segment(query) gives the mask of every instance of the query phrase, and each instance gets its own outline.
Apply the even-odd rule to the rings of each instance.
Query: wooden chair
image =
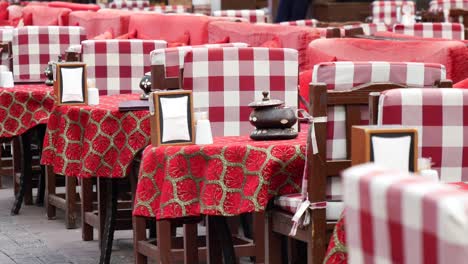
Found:
[[[310,224],[303,226],[299,225],[296,234],[289,238],[307,242],[307,263],[322,263],[325,255],[327,238],[339,216],[340,212],[332,212],[330,205],[339,209],[341,205],[335,202],[341,200],[340,185],[338,176],[342,170],[350,166],[351,129],[352,125],[362,125],[368,122],[366,114],[368,110],[369,93],[408,86],[418,85],[422,87],[429,86],[445,77],[445,67],[438,64],[423,64],[380,62],[334,62],[318,64],[314,68],[313,82],[310,86],[310,114],[315,122],[310,125],[315,129],[316,146],[309,138],[307,156],[307,171],[304,175],[302,193],[291,195],[277,199],[274,207],[267,213],[266,238],[267,263],[282,263],[281,248],[282,236],[287,236],[293,229],[292,215],[307,197],[314,209],[307,209],[310,216]],[[409,70],[413,66],[422,67],[430,77],[421,83],[413,79],[415,75],[398,74],[381,78],[374,78],[381,73],[389,70],[404,69]],[[374,83],[370,82],[377,79],[381,82]]]
[[[244,135],[251,132],[251,128],[246,113],[250,112],[247,104],[239,102],[237,96],[230,96],[225,93],[224,89],[226,81],[219,83],[220,75],[216,75],[219,59],[215,54],[223,53],[230,59],[243,57],[242,66],[253,70],[239,71],[238,66],[233,66],[233,73],[236,72],[246,80],[254,78],[254,67],[275,67],[279,70],[270,77],[282,76],[286,82],[279,82],[274,84],[276,89],[272,91],[272,98],[278,98],[286,101],[286,104],[293,107],[297,106],[297,74],[285,72],[281,73],[285,67],[298,67],[297,58],[297,53],[291,50],[281,49],[247,48],[226,47],[222,48],[194,49],[186,54],[184,66],[184,88],[194,91],[194,107],[208,110],[214,136],[233,135]],[[236,234],[235,230],[228,231],[223,219],[216,217],[207,217],[207,235],[206,242],[197,238],[196,223],[199,219],[180,219],[160,220],[156,221],[157,231],[156,243],[147,242],[145,231],[146,225],[145,217],[134,217],[134,229],[135,239],[134,243],[136,263],[146,263],[148,257],[157,259],[162,263],[169,263],[173,261],[185,259],[185,263],[196,263],[200,260],[208,258],[209,263],[221,263],[221,255],[214,253],[221,245],[223,241],[218,240],[213,230],[221,230],[225,235],[225,240],[230,240],[230,234]],[[224,253],[224,260],[235,261],[234,253],[238,256],[254,256],[257,263],[264,263],[263,218],[261,214],[255,213],[253,217],[253,240],[238,239],[240,237],[233,237],[234,244],[234,252]],[[259,81],[247,91],[242,89],[243,102],[255,101],[262,89],[267,89],[272,84]],[[184,223],[185,235],[184,249],[180,249],[182,241],[170,243],[171,239],[171,226]],[[204,67],[199,67],[198,63],[207,63],[198,59],[203,57],[208,53],[210,73],[204,72]],[[241,82],[232,82],[229,92],[234,93],[240,90]],[[210,78],[210,87],[202,86],[196,79]],[[228,110],[241,113],[238,115],[232,115],[220,117],[219,113]],[[208,96],[215,96],[229,102],[228,106],[215,100],[209,100]],[[261,66],[253,66],[254,58],[258,59],[262,62]],[[228,124],[236,123],[235,129],[230,129]],[[247,67],[250,63],[253,67]],[[229,76],[230,79],[237,76]],[[208,87],[209,93],[205,93]]]

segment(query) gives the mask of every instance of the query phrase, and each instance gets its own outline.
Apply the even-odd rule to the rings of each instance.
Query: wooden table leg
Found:
[[[221,256],[225,257],[224,258],[224,264],[236,264],[236,257],[233,245],[232,236],[228,226],[226,218],[222,216],[207,216],[207,246],[208,264],[223,263]]]
[[[11,144],[12,144],[12,148],[13,152],[12,155],[13,175],[14,195],[18,194],[19,186],[17,179],[17,175],[20,175],[21,171],[21,158],[17,158],[21,156],[21,149],[19,136],[16,137],[14,137]]]
[[[184,263],[187,264],[198,264],[198,250],[197,239],[198,231],[197,224],[185,224],[183,225],[184,231]]]
[[[66,208],[65,211],[65,220],[66,228],[68,229],[72,229],[76,228],[76,191],[77,179],[76,177],[66,176],[65,179],[65,184],[66,188],[65,195]]]
[[[20,209],[27,190],[31,189],[32,175],[32,168],[31,163],[32,159],[31,148],[31,143],[30,138],[31,134],[30,130],[21,135],[19,142],[21,153],[22,151],[21,164],[20,168],[21,172],[19,182],[19,186],[11,212],[12,215],[17,215]],[[19,158],[20,155],[17,153],[16,158]]]
[[[158,220],[160,221],[156,221],[156,227],[157,247],[159,248],[160,254],[160,258],[158,263],[163,264],[171,264],[173,263],[171,251],[171,242],[172,238],[171,233],[171,222],[168,220]]]
[[[55,195],[56,193],[56,176],[54,172],[53,171],[53,167],[51,166],[47,166],[46,169],[46,189],[45,200],[47,211],[47,216],[49,220],[52,220],[56,218],[56,207],[50,204],[49,201],[49,196],[51,195]]]
[[[132,218],[133,224],[134,246],[134,250],[135,264],[147,264],[148,260],[148,258],[144,255],[139,252],[139,250],[138,245],[139,241],[144,241],[147,239],[146,234],[146,218],[141,216],[133,216]]]
[[[252,213],[253,223],[253,232],[255,247],[255,263],[259,264],[261,263],[265,263],[265,212],[254,212]]]
[[[106,214],[102,240],[101,241],[101,249],[100,264],[109,264],[111,259],[112,247],[115,228],[116,219],[117,215],[118,190],[117,185],[117,181],[110,178],[105,180],[108,192],[106,199]]]
[[[99,227],[98,228],[98,240],[101,242],[103,239],[103,234],[105,222],[106,214],[106,198],[108,194],[107,186],[106,183],[106,179],[102,178],[97,178],[98,206]]]
[[[82,230],[82,240],[85,241],[89,241],[93,240],[93,236],[94,228],[85,221],[86,215],[86,213],[94,211],[93,210],[93,188],[92,179],[90,178],[83,178],[81,182],[81,208]]]

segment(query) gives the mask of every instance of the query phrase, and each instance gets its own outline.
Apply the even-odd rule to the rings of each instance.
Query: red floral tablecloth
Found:
[[[54,106],[53,89],[45,84],[28,84],[24,85],[16,85],[12,88],[0,88],[0,137],[5,137],[5,138],[17,136],[38,125],[47,123],[50,114]]]
[[[150,217],[154,217],[158,219],[191,216],[197,216],[201,214],[230,216],[249,212],[265,210],[268,200],[277,195],[299,192],[305,163],[306,132],[301,132],[298,138],[293,140],[271,141],[252,141],[248,136],[240,137],[223,137],[214,139],[214,144],[210,145],[173,146],[167,147],[147,147],[143,154],[134,209],[134,215]]]
[[[324,263],[329,264],[342,264],[347,263],[348,258],[346,245],[345,226],[345,212],[342,216],[335,227],[332,237],[331,237],[326,257]],[[468,183],[462,182],[456,183],[450,183],[451,185],[455,185],[460,189],[468,192]]]
[[[120,102],[128,100],[138,100],[139,94],[127,94],[124,95],[101,96],[99,106],[57,106],[53,111],[50,117],[47,128],[42,159],[43,164],[52,166],[55,173],[68,176],[85,177],[106,177],[121,178],[127,175],[133,160],[137,152],[147,146],[150,142],[150,130],[149,111],[141,111],[119,112],[118,107]]]

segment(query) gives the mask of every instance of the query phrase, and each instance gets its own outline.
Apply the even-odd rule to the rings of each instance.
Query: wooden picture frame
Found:
[[[151,118],[151,141],[153,146],[187,145],[195,144],[195,131],[194,120],[193,99],[193,95],[192,91],[184,90],[175,90],[171,91],[160,91],[152,92],[149,97],[149,102]]]
[[[418,172],[418,132],[417,128],[406,127],[402,126],[352,126],[352,141],[351,152],[352,166],[369,162],[375,162],[375,148],[374,144],[376,139],[392,139],[393,143],[389,141],[381,145],[382,147],[387,146],[384,152],[390,154],[382,156],[382,154],[378,154],[382,158],[386,159],[389,165],[393,162],[400,158],[406,161],[403,151],[397,155],[391,155],[392,151],[388,148],[389,144],[395,145],[402,144],[402,139],[409,139],[409,150],[407,164],[408,171],[413,172]]]
[[[87,82],[86,63],[81,63],[75,62],[71,63],[64,62],[54,64],[54,90],[56,97],[56,105],[88,105]]]

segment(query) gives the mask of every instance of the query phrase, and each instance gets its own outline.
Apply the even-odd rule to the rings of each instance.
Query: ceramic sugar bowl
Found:
[[[298,133],[293,127],[297,121],[297,117],[295,111],[291,108],[283,106],[283,102],[281,100],[269,99],[269,92],[263,91],[263,100],[251,103],[248,106],[254,109],[250,115],[249,120],[252,125],[257,128],[251,133],[250,137],[255,140],[269,140],[292,139],[297,137]]]

